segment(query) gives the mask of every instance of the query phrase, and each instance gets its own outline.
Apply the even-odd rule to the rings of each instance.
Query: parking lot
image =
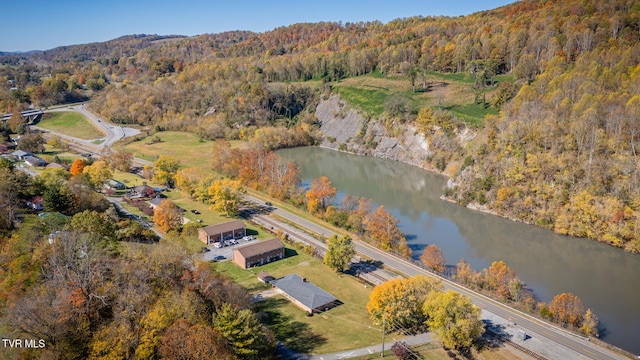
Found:
[[[229,240],[225,241],[225,245],[220,247],[219,248],[213,245],[209,245],[203,255],[204,260],[209,261],[215,260],[216,261],[226,261],[232,259],[233,255],[233,249],[240,246],[250,243],[253,241],[258,241],[252,236],[246,237],[252,240],[236,239],[238,240]]]

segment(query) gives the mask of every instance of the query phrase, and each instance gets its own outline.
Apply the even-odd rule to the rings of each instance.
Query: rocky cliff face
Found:
[[[352,152],[356,154],[372,156],[400,161],[428,169],[426,158],[431,155],[428,142],[424,134],[419,133],[415,127],[408,125],[397,125],[385,126],[383,121],[366,119],[355,110],[347,108],[344,102],[337,95],[333,95],[321,101],[316,110],[316,115],[321,123],[321,129],[324,135],[324,139],[321,146],[342,151]]]

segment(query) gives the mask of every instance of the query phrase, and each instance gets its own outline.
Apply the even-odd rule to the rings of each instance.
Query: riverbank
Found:
[[[555,295],[568,291],[580,297],[586,306],[599,316],[604,330],[604,340],[631,351],[638,349],[632,334],[640,330],[640,311],[635,304],[636,297],[634,270],[640,267],[640,259],[619,249],[589,240],[558,235],[546,229],[528,225],[478,211],[473,211],[442,199],[442,190],[446,185],[447,179],[441,175],[397,161],[388,161],[370,156],[360,156],[318,147],[279,150],[278,154],[286,161],[293,161],[300,167],[303,183],[323,175],[327,175],[338,190],[338,199],[347,194],[373,199],[375,205],[383,204],[399,221],[400,230],[407,235],[407,240],[416,261],[426,245],[435,244],[443,251],[447,264],[455,264],[464,257],[476,271],[489,267],[493,261],[502,260],[517,273],[519,278],[531,288],[541,301],[550,302]]]

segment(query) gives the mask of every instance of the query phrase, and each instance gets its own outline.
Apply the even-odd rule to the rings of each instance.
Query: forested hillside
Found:
[[[462,17],[419,17],[398,19],[385,24],[378,22],[297,24],[262,33],[240,31],[183,38],[132,36],[97,45],[70,46],[40,53],[2,57],[0,107],[7,111],[30,103],[39,106],[91,97],[91,107],[114,122],[145,125],[152,131],[168,129],[194,132],[203,138],[245,139],[259,142],[269,148],[314,144],[320,137],[314,106],[344,79],[369,74],[406,79],[411,92],[423,92],[432,98],[430,74],[460,74],[474,78],[468,88],[476,95],[461,101],[499,110],[499,114],[474,125],[450,112],[437,98],[429,106],[388,102],[382,115],[366,113],[367,117],[382,121],[388,128],[413,127],[426,135],[432,155],[424,159],[424,166],[444,171],[453,177],[446,195],[464,204],[475,203],[504,216],[548,227],[562,233],[593,238],[636,252],[640,250],[640,194],[638,183],[637,143],[640,132],[640,3],[632,0],[598,1],[521,1],[507,6]],[[461,142],[459,134],[470,127],[476,136]]]

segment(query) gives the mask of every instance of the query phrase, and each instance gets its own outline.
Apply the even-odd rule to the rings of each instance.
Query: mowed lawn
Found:
[[[322,314],[307,316],[305,312],[280,295],[257,303],[258,311],[267,315],[265,321],[284,345],[298,352],[322,354],[369,346],[381,342],[381,330],[372,325],[366,307],[371,289],[349,275],[334,273],[319,260],[297,250],[287,248],[287,258],[266,265],[246,270],[240,268],[230,261],[216,264],[217,270],[228,275],[238,283],[253,292],[265,289],[265,285],[257,281],[257,274],[261,271],[265,271],[277,278],[293,273],[296,273],[336,297],[342,304]]]
[[[37,125],[45,129],[56,132],[86,140],[91,140],[103,137],[105,134],[95,126],[81,114],[74,112],[52,112],[44,115],[42,120]]]
[[[125,145],[117,145],[118,149],[121,147],[130,152],[136,157],[153,162],[161,155],[172,156],[179,160],[183,167],[199,167],[205,170],[210,170],[213,162],[212,153],[212,149],[213,141],[207,140],[203,140],[195,134],[183,132],[171,131],[163,131]],[[243,141],[230,141],[232,147],[239,146]],[[161,142],[152,142],[155,137],[159,138]]]

